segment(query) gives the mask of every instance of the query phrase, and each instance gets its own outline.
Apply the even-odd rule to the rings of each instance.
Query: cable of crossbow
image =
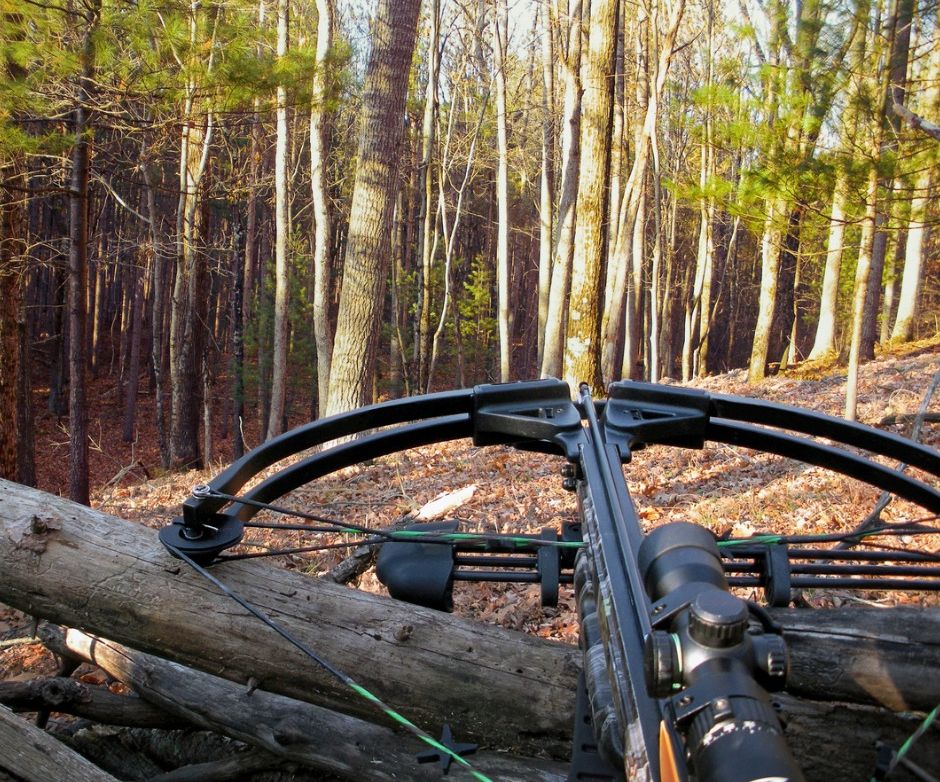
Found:
[[[376,695],[364,687],[297,638],[255,606],[242,597],[183,552],[171,546],[166,546],[170,552],[185,562],[193,569],[245,609],[348,688],[365,700],[372,703],[395,722],[405,728],[419,740],[461,765],[479,782],[494,782],[489,777],[474,768],[472,764],[456,752],[435,739],[401,714],[389,706]]]
[[[890,536],[903,536],[925,534],[940,534],[940,528],[923,526],[919,523],[900,526],[882,526],[871,528],[861,533],[856,532],[809,535],[777,535],[773,534],[757,535],[747,538],[736,538],[717,541],[719,548],[727,548],[752,544],[783,544],[839,542],[848,539],[877,537],[885,535]]]
[[[583,546],[582,541],[569,541],[549,540],[533,537],[479,533],[412,530],[390,530],[370,527],[289,508],[255,500],[242,496],[225,494],[201,485],[193,490],[194,496],[219,498],[234,503],[247,505],[280,514],[302,518],[330,525],[327,529],[298,524],[285,524],[248,521],[243,523],[246,528],[257,528],[316,533],[340,533],[369,535],[381,539],[373,542],[404,540],[449,545],[453,543],[508,543],[519,546],[570,548],[579,548]]]

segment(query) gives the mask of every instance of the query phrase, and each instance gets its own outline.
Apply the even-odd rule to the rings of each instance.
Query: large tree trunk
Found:
[[[541,45],[542,87],[542,132],[539,219],[538,327],[537,340],[537,364],[541,367],[544,354],[545,334],[548,317],[552,264],[552,240],[554,228],[553,202],[555,183],[554,158],[555,154],[555,94],[554,81],[555,55],[554,36],[555,26],[552,19],[551,0],[542,0],[541,5],[542,40]]]
[[[891,45],[888,70],[878,120],[883,126],[879,156],[880,189],[883,193],[876,217],[876,231],[871,254],[871,269],[867,284],[865,310],[868,314],[863,323],[860,349],[862,359],[874,359],[874,347],[878,334],[877,320],[881,305],[882,280],[888,244],[888,230],[901,119],[891,106],[905,104],[907,73],[914,0],[894,0],[890,34]],[[881,317],[890,318],[890,312],[885,312]]]
[[[820,308],[814,343],[808,358],[813,361],[835,353],[836,320],[839,283],[846,227],[846,214],[845,209],[848,186],[848,173],[844,167],[839,168],[834,188],[827,243],[826,260],[820,300]]]
[[[74,782],[118,782],[115,778],[64,745],[40,728],[25,722],[4,706],[0,706],[0,779],[9,779],[2,771],[6,770],[16,775],[16,779],[28,782],[45,782],[56,779]]]
[[[176,226],[176,270],[171,302],[169,347],[171,392],[170,455],[171,467],[192,468],[201,466],[198,437],[202,386],[200,375],[202,350],[206,337],[206,325],[198,312],[205,306],[207,267],[200,256],[198,245],[203,234],[202,183],[208,164],[214,130],[214,113],[199,100],[200,87],[196,79],[198,60],[207,51],[206,73],[212,73],[216,49],[214,37],[216,28],[207,36],[204,12],[197,0],[191,0],[189,11],[189,56],[193,70],[187,81],[183,105],[183,118],[180,139],[179,180]]]
[[[783,199],[775,196],[767,200],[767,211],[761,243],[761,279],[758,306],[758,317],[753,340],[748,372],[748,382],[756,382],[764,378],[766,372],[768,355],[771,338],[771,329],[775,313],[781,253],[786,232],[785,225],[789,214],[787,202]]]
[[[614,62],[619,0],[596,0],[592,3],[585,73],[585,86],[582,101],[581,137],[582,166],[579,175],[574,260],[564,357],[564,376],[573,390],[581,382],[588,382],[594,391],[601,391],[601,301],[603,290],[603,262],[607,243],[606,228],[609,176]]]
[[[18,393],[20,381],[21,344],[19,323],[24,290],[25,265],[23,256],[26,247],[23,218],[26,180],[23,161],[13,156],[2,163],[3,177],[0,183],[0,289],[3,293],[0,297],[0,409],[0,479],[19,480],[18,447],[20,436],[18,421]],[[23,436],[30,437],[32,433],[22,432]]]
[[[328,411],[331,415],[371,402],[376,356],[390,256],[391,226],[400,148],[404,126],[404,109],[415,39],[420,0],[380,0],[372,29],[372,49],[365,79],[362,128],[358,147],[358,162],[349,222],[349,230],[331,372]]]
[[[417,362],[417,384],[419,389],[426,389],[429,360],[432,313],[431,306],[433,251],[432,235],[436,225],[434,208],[432,167],[435,143],[440,65],[439,59],[440,39],[440,0],[433,0],[429,11],[430,21],[428,80],[422,125],[421,147],[421,160],[418,170],[419,215],[418,219],[417,256],[420,262],[420,280],[417,303],[418,316],[417,321],[418,332],[415,346]]]
[[[559,30],[559,36],[562,40],[559,53],[565,90],[563,113],[561,121],[561,189],[555,223],[554,250],[542,361],[540,371],[542,377],[560,377],[562,373],[568,298],[570,292],[576,215],[580,153],[581,91],[580,69],[582,42],[582,0],[556,0],[556,18],[564,19],[564,27]]]
[[[919,295],[925,261],[926,247],[925,241],[927,210],[931,188],[936,183],[936,167],[929,164],[931,149],[926,155],[915,158],[919,163],[912,198],[901,288],[896,319],[892,330],[891,339],[895,341],[909,341],[914,339]],[[934,47],[928,68],[926,81],[930,85],[925,92],[922,103],[935,116],[940,104],[940,47]]]
[[[872,163],[869,171],[866,195],[867,202],[865,215],[863,220],[854,287],[851,326],[851,339],[849,351],[846,385],[845,419],[855,420],[857,411],[857,388],[860,362],[862,357],[863,330],[866,317],[874,317],[874,313],[866,312],[866,294],[868,280],[871,274],[871,260],[877,221],[878,175],[877,167]]]

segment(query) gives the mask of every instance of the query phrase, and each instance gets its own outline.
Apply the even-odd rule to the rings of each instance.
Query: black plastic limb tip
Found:
[[[442,730],[442,734],[439,743],[457,755],[463,757],[475,753],[478,748],[477,744],[460,743],[455,741],[449,725],[445,724]],[[450,755],[433,749],[417,754],[417,760],[419,764],[436,763],[440,766],[445,776],[449,771],[454,758]]]
[[[179,517],[159,531],[159,539],[175,557],[180,552],[200,564],[210,564],[220,552],[235,545],[241,540],[243,533],[243,523],[234,517],[219,514],[213,517],[212,522],[193,527],[185,525],[183,517]]]

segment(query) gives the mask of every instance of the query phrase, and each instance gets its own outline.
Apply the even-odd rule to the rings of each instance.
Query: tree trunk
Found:
[[[866,313],[867,284],[871,271],[871,257],[877,220],[878,176],[877,168],[873,162],[870,166],[866,196],[867,202],[862,228],[854,287],[851,328],[851,337],[846,384],[845,419],[855,420],[857,411],[857,387],[862,348],[862,335],[865,318],[872,317],[873,313]]]
[[[554,232],[554,220],[553,203],[555,183],[554,158],[555,154],[555,96],[554,79],[555,57],[554,34],[555,28],[552,17],[551,0],[542,0],[540,9],[542,25],[541,35],[542,94],[542,135],[539,212],[539,254],[537,364],[541,368],[544,358],[545,336],[548,319],[552,264],[552,239]]]
[[[583,164],[579,173],[574,258],[564,359],[564,378],[574,390],[580,382],[588,382],[596,393],[601,390],[601,302],[603,294],[603,265],[606,242],[613,86],[619,0],[594,0],[591,10],[582,110],[580,146]]]
[[[169,346],[171,398],[170,452],[171,466],[177,468],[196,468],[202,464],[198,439],[202,385],[200,374],[207,328],[199,313],[206,299],[207,264],[202,259],[199,246],[204,231],[202,202],[203,198],[203,179],[208,165],[216,118],[209,107],[200,103],[200,85],[196,82],[197,58],[206,56],[205,71],[211,76],[217,51],[215,37],[217,27],[213,23],[208,34],[204,11],[196,0],[191,0],[189,11],[189,57],[194,67],[186,82],[182,111],[183,118],[180,139],[179,180],[176,226],[176,271],[171,301]],[[219,7],[212,7],[213,15],[220,13]]]
[[[159,217],[155,190],[152,180],[149,163],[146,158],[146,146],[142,144],[141,153],[142,163],[141,167],[144,181],[153,259],[151,284],[152,298],[151,353],[150,357],[153,374],[153,382],[155,417],[162,467],[167,470],[170,465],[169,441],[165,416],[165,374],[164,369],[166,352],[165,327],[165,260],[161,221]]]
[[[440,0],[432,0],[429,15],[430,26],[428,48],[428,82],[426,88],[421,140],[421,159],[418,169],[418,189],[419,203],[417,253],[420,265],[417,307],[417,321],[418,331],[416,345],[418,388],[426,388],[429,359],[431,331],[431,307],[433,252],[432,235],[435,231],[436,221],[432,170],[435,144],[440,66],[439,58],[440,40]]]
[[[130,357],[128,365],[126,394],[122,436],[122,440],[127,443],[132,442],[134,438],[140,368],[140,348],[144,303],[144,281],[149,269],[145,268],[139,272],[135,270],[131,284],[131,302]]]
[[[929,164],[927,155],[914,158],[919,161],[912,199],[901,287],[898,303],[898,309],[891,335],[892,341],[909,341],[914,339],[918,308],[918,301],[927,251],[925,242],[927,211],[931,189],[936,179],[936,167]],[[934,47],[928,67],[926,81],[929,85],[924,94],[922,105],[935,114],[940,107],[940,47]]]
[[[349,222],[349,230],[329,390],[328,411],[333,414],[370,402],[390,254],[390,232],[400,149],[404,126],[403,115],[415,38],[420,0],[380,0],[373,23],[372,46],[363,95],[363,116],[358,153],[358,162]]]
[[[891,336],[892,341],[903,342],[914,340],[925,252],[926,219],[933,172],[931,167],[923,166],[917,175],[914,194],[912,198],[906,244],[901,288],[898,300],[898,309]]]
[[[24,235],[23,207],[25,176],[23,161],[12,156],[5,162],[3,179],[0,183],[0,288],[3,292],[0,298],[0,364],[0,479],[19,480],[18,457],[18,446],[21,432],[18,425],[19,391],[21,360],[20,316],[23,302],[25,269],[24,254],[26,243]],[[31,437],[31,432],[23,431],[23,437]]]
[[[767,200],[767,211],[761,243],[761,278],[758,308],[758,317],[753,340],[748,372],[748,381],[752,383],[765,378],[771,334],[771,329],[775,311],[781,253],[786,224],[789,216],[786,200],[775,196]]]
[[[818,360],[835,353],[835,335],[840,272],[844,247],[846,224],[846,214],[845,209],[848,185],[848,173],[844,167],[839,167],[834,189],[827,244],[826,259],[820,302],[820,310],[814,343],[808,358],[812,360]]]
[[[69,421],[70,439],[69,462],[69,495],[74,501],[89,504],[88,451],[86,389],[86,342],[85,338],[88,235],[88,190],[90,147],[89,105],[93,80],[95,55],[93,35],[97,24],[99,6],[96,2],[89,10],[80,58],[82,69],[79,83],[77,104],[73,112],[73,128],[76,138],[72,153],[69,189],[69,266],[68,303],[69,325]]]
[[[580,74],[582,39],[582,4],[580,0],[568,0],[564,13],[558,10],[565,0],[557,0],[555,17],[564,19],[564,44],[559,56],[565,88],[561,133],[561,189],[555,224],[554,250],[541,372],[541,377],[558,377],[562,376],[565,345],[565,328],[568,316],[568,299],[571,287],[571,281],[580,157],[581,83]]]
[[[494,24],[494,59],[496,90],[497,147],[498,157],[496,184],[498,211],[496,266],[497,272],[497,318],[499,339],[500,373],[501,382],[509,382],[512,349],[511,338],[511,320],[509,303],[510,291],[508,161],[508,143],[506,89],[506,65],[508,38],[508,11],[507,0],[496,0]]]
[[[889,65],[878,122],[885,126],[881,132],[881,146],[878,156],[880,163],[880,187],[883,192],[876,218],[876,229],[871,258],[871,269],[867,284],[865,310],[869,314],[863,322],[860,350],[861,358],[874,359],[874,347],[878,334],[877,320],[880,308],[882,281],[888,242],[887,232],[890,213],[896,157],[901,119],[893,109],[893,105],[903,105],[905,100],[911,29],[914,5],[914,0],[894,0],[890,36],[891,45]],[[889,313],[883,313],[882,318],[889,317]]]
[[[318,415],[324,416],[327,408],[333,339],[330,312],[331,271],[330,266],[331,230],[326,171],[330,115],[326,107],[330,99],[329,76],[329,57],[333,46],[334,7],[333,0],[317,0],[318,23],[316,56],[312,92],[312,105],[310,119],[311,177],[314,223],[314,267],[313,322],[317,360]]]
[[[282,433],[285,429],[289,315],[289,275],[288,248],[290,229],[288,213],[288,142],[287,90],[285,84],[279,84],[276,93],[276,118],[277,126],[275,160],[275,288],[272,361],[271,370],[271,398],[266,439],[270,439]],[[288,54],[288,32],[289,0],[277,0],[277,36],[276,57],[282,62]]]
[[[143,698],[175,718],[226,735],[267,751],[272,766],[278,758],[304,764],[352,780],[366,779],[387,782],[400,779],[439,780],[440,766],[416,764],[416,755],[427,748],[417,740],[372,723],[259,689],[249,690],[238,684],[75,630],[53,635],[45,628],[43,636],[57,654],[72,656],[94,663],[129,686]],[[499,780],[536,780],[540,782],[562,782],[566,775],[563,764],[485,751],[469,758],[475,767]]]

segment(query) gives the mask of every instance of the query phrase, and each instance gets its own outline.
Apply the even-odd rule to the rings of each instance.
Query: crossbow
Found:
[[[940,590],[940,555],[896,546],[870,547],[872,539],[940,532],[928,523],[940,512],[940,490],[905,472],[905,464],[940,478],[940,452],[894,434],[807,410],[764,401],[641,382],[613,383],[605,401],[594,401],[587,385],[580,386],[576,402],[564,381],[546,380],[491,385],[384,402],[303,425],[252,450],[184,501],[181,515],[159,533],[163,544],[315,661],[430,747],[429,755],[447,771],[454,762],[479,781],[489,779],[464,757],[472,746],[432,737],[226,587],[207,568],[238,543],[260,509],[271,509],[300,517],[304,524],[260,525],[317,533],[344,531],[380,546],[376,572],[393,597],[444,610],[451,608],[455,581],[539,583],[543,605],[557,604],[559,584],[572,584],[577,601],[583,662],[569,780],[695,780],[702,782],[794,782],[804,778],[784,739],[770,693],[784,688],[789,665],[781,630],[762,607],[735,594],[732,587],[760,587],[769,605],[788,605],[793,590],[807,587]],[[401,529],[378,529],[273,505],[280,496],[339,469],[410,448],[468,437],[478,446],[504,445],[563,457],[563,488],[577,493],[580,520],[532,536],[462,533],[455,522],[417,523]],[[768,535],[720,539],[698,525],[675,521],[644,534],[624,479],[623,468],[636,450],[655,444],[699,449],[707,442],[724,443],[788,457],[845,474],[923,507],[931,516],[910,522],[875,522],[847,534],[788,536]],[[279,461],[325,444],[331,444],[274,473],[240,495],[244,485]],[[893,468],[873,459],[875,455],[905,463]]]

